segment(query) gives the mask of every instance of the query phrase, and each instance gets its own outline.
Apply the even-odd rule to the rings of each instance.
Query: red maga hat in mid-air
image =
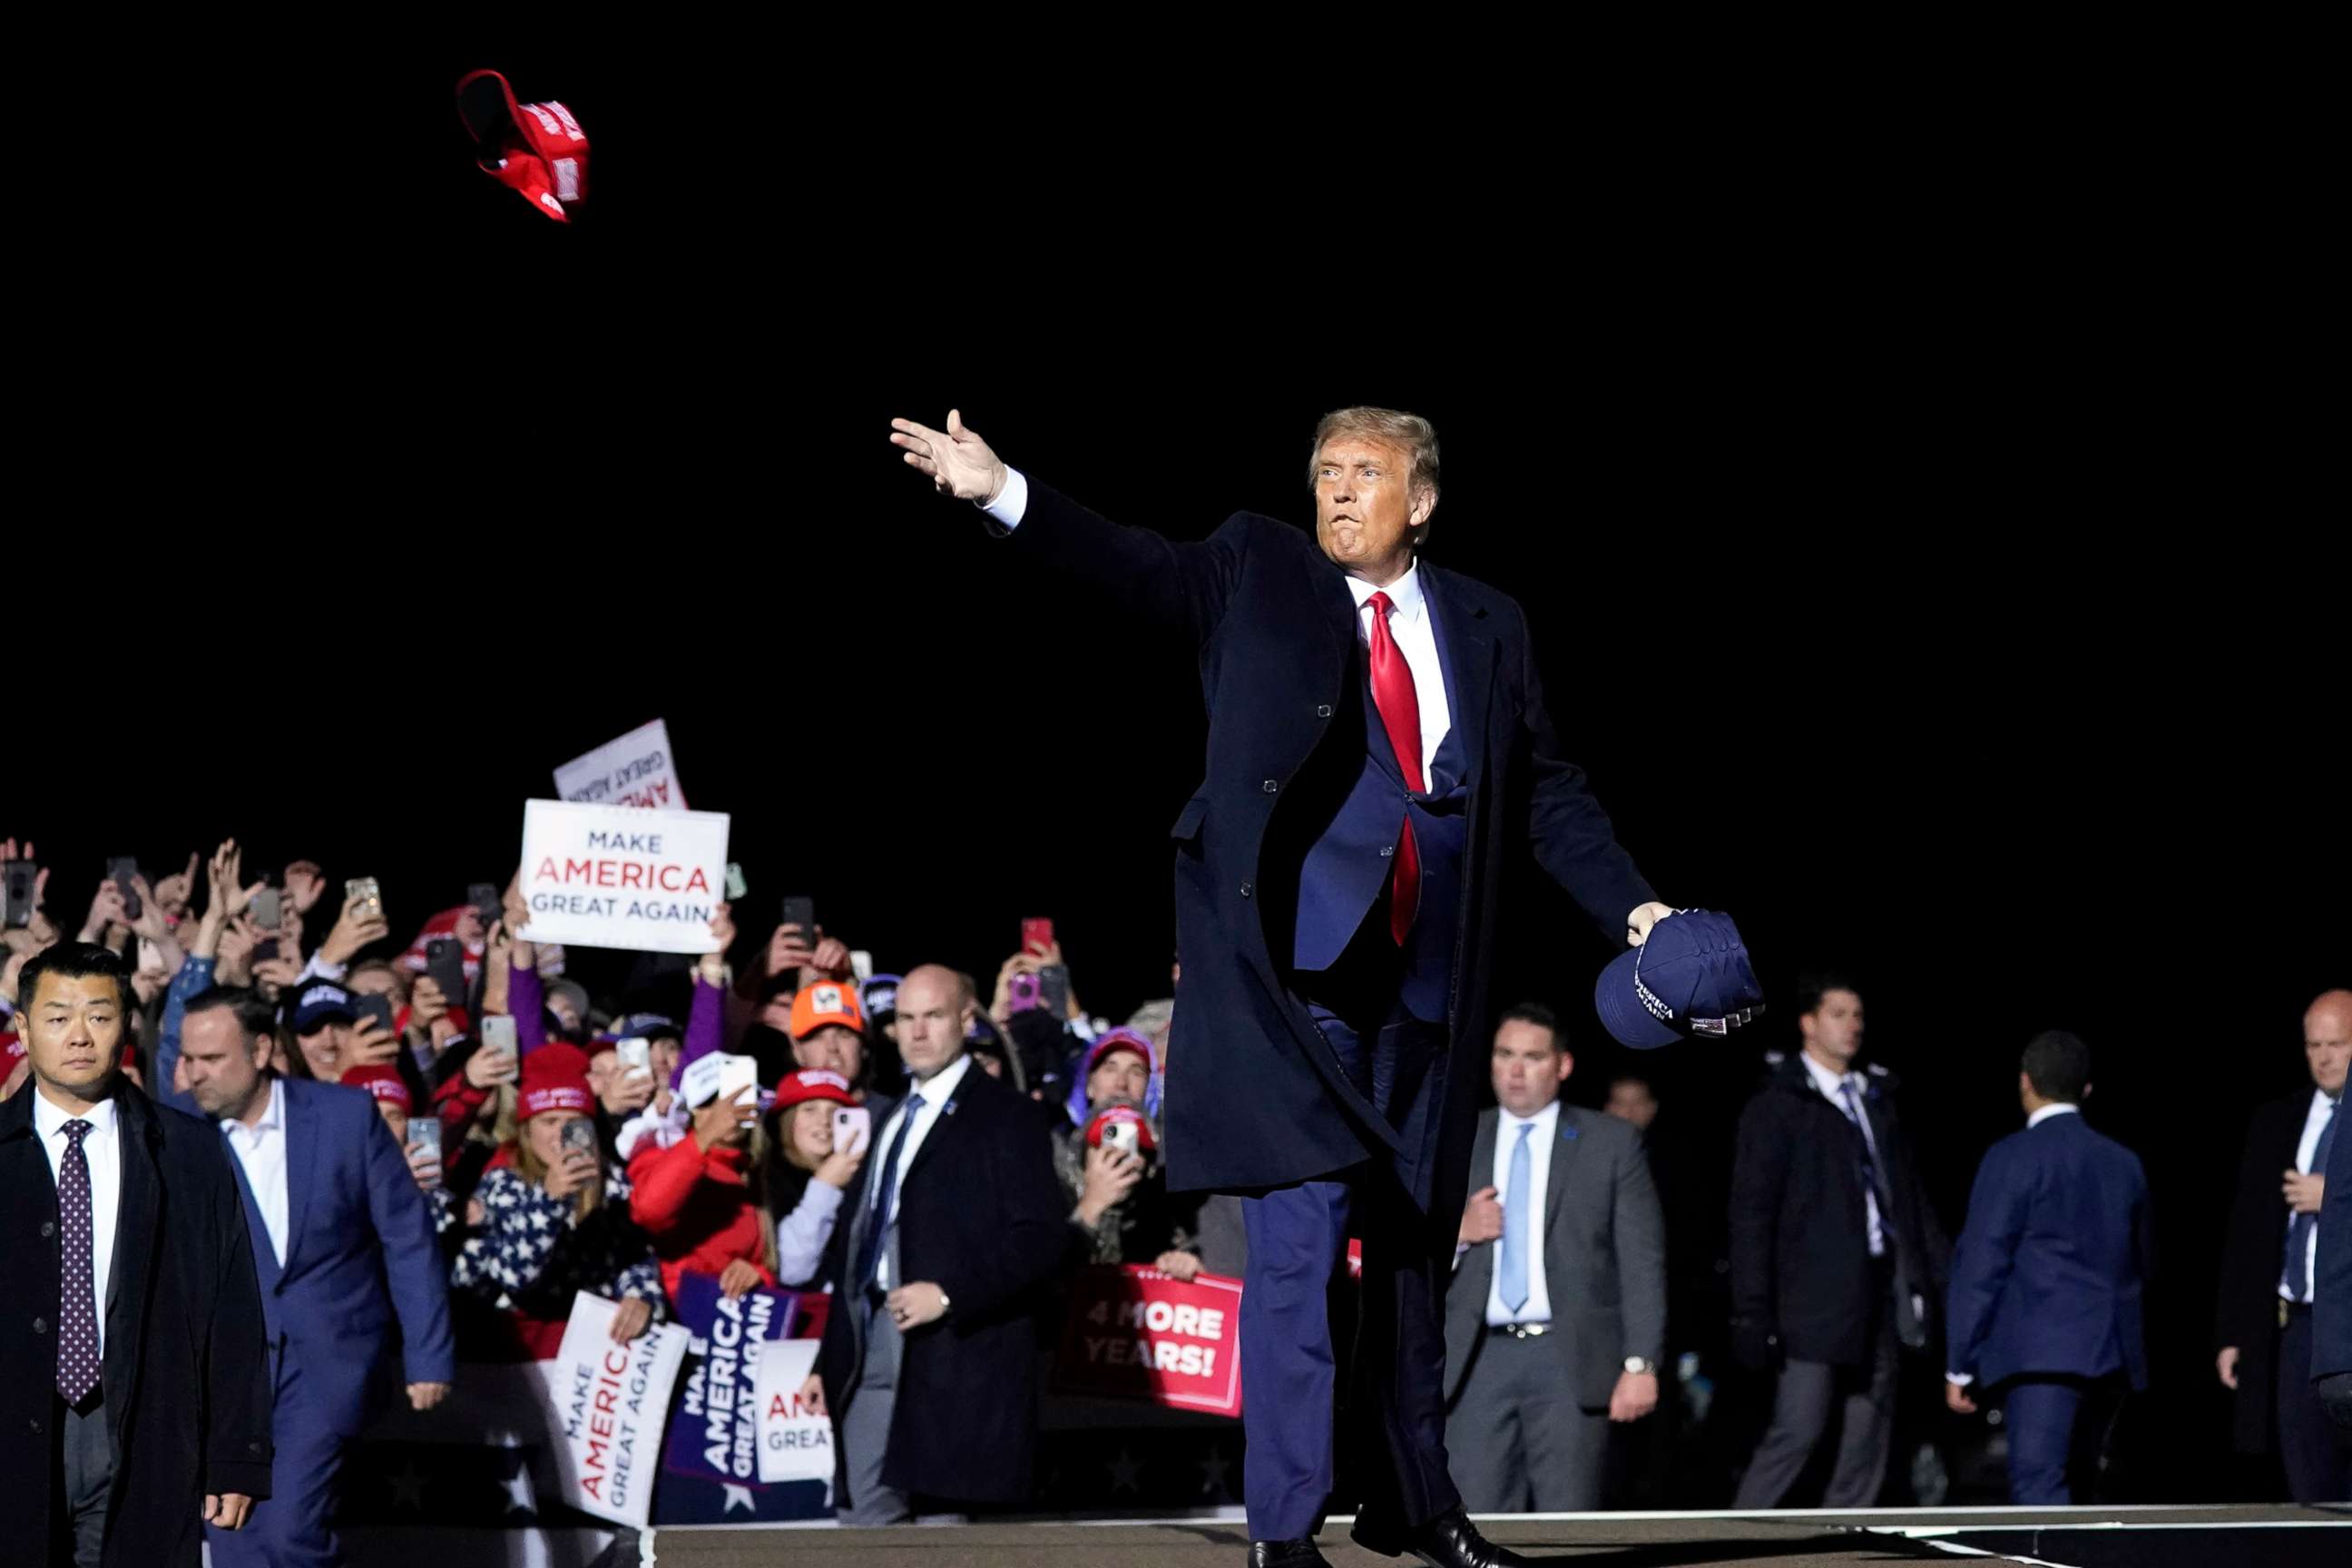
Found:
[[[520,104],[507,79],[494,69],[467,72],[457,83],[457,93],[460,118],[479,145],[478,163],[485,173],[522,195],[538,210],[559,222],[570,222],[565,205],[583,200],[587,191],[588,138],[570,110],[560,101]]]

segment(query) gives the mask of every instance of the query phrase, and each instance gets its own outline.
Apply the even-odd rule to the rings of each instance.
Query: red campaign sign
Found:
[[[1189,1283],[1177,1281],[1160,1270],[1138,1265],[1097,1265],[1080,1272],[1073,1286],[1070,1309],[1055,1360],[1052,1386],[1055,1392],[1134,1400],[1227,1416],[1238,1416],[1243,1406],[1239,1376],[1238,1309],[1243,1285],[1236,1279],[1203,1273]]]

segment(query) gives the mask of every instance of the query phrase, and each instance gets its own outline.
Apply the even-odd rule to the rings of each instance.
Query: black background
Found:
[[[1414,408],[1444,433],[1445,489],[1429,555],[1516,595],[1530,614],[1556,721],[1664,896],[1735,913],[1774,993],[1817,963],[1864,977],[1873,1057],[1897,1072],[1934,1197],[1956,1229],[1981,1149],[2016,1126],[2015,1056],[2038,1028],[2074,1028],[2098,1053],[2092,1119],[2144,1155],[2161,1221],[2156,1381],[2132,1484],[2172,1499],[2235,1489],[2207,1341],[2213,1271],[2245,1110],[2303,1081],[2298,1016],[2313,994],[2352,978],[2341,758],[2344,557],[2306,471],[2321,426],[2302,384],[2313,247],[2300,204],[2278,200],[2201,127],[1961,99],[1906,117],[1904,86],[1721,101],[1670,56],[1546,77],[1492,56],[1444,107],[1340,52],[1143,87],[1140,44],[1074,69],[1043,53],[982,57],[880,28],[870,37],[461,35],[398,47],[339,46],[242,79],[165,73],[153,89],[179,118],[181,169],[138,222],[152,264],[120,275],[105,352],[66,356],[45,390],[87,445],[78,483],[101,503],[18,531],[13,598],[48,696],[16,695],[0,830],[40,840],[60,922],[74,921],[110,854],[163,870],[233,832],[271,868],[298,854],[383,880],[399,932],[513,865],[521,807],[558,763],[659,714],[692,805],[732,813],[752,936],[790,892],[889,970],[936,957],[989,978],[1030,913],[1056,918],[1083,999],[1113,1016],[1167,989],[1167,825],[1197,780],[1202,721],[1184,652],[992,551],[974,515],[898,466],[886,421],[961,409],[1009,460],[1119,520],[1198,539],[1237,508],[1310,520],[1302,472],[1315,417],[1349,402]],[[592,136],[591,196],[566,228],[475,172],[450,89],[476,64],[571,107]],[[1509,891],[1500,995],[1561,1005],[1591,1101],[1617,1065],[1588,1004],[1607,945],[1532,872]],[[1785,1007],[1754,1037],[1644,1058],[1695,1165],[1716,1160],[1765,1045],[1794,1047]],[[1719,1226],[1712,1197],[1669,1222]]]

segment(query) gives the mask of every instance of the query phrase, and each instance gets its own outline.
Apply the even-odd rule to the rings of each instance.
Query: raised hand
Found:
[[[926,475],[940,492],[984,504],[994,500],[1003,489],[1008,470],[986,442],[962,424],[959,411],[950,409],[944,432],[902,418],[892,418],[890,443],[901,448],[905,462]]]

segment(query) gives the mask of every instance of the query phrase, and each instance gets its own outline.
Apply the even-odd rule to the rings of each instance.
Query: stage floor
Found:
[[[1950,1510],[1661,1513],[1505,1516],[1479,1521],[1486,1535],[1533,1558],[1604,1568],[1701,1568],[1709,1564],[1762,1564],[1769,1568],[1834,1568],[1888,1562],[2005,1562],[2101,1568],[2335,1568],[2352,1561],[2352,1508],[2322,1510],[2280,1505],[2197,1508],[1962,1509]],[[1239,1519],[927,1526],[852,1531],[824,1527],[723,1526],[664,1527],[643,1538],[643,1561],[651,1568],[770,1568],[779,1564],[842,1568],[1235,1568],[1245,1561],[1248,1533]],[[1400,1563],[1355,1547],[1342,1520],[1327,1525],[1318,1540],[1334,1568],[1366,1568]]]

